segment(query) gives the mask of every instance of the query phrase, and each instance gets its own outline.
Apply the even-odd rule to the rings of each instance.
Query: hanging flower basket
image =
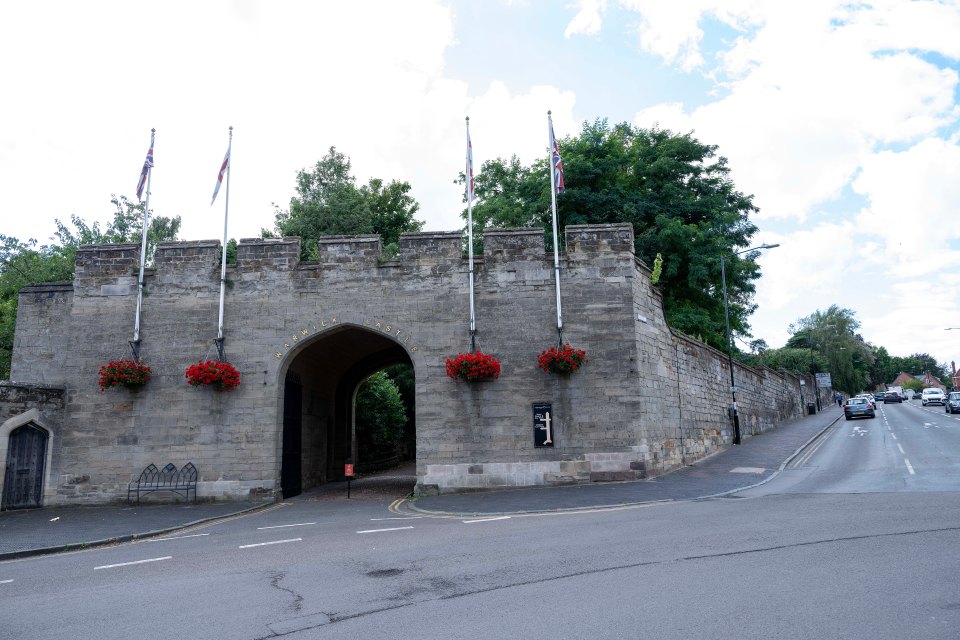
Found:
[[[129,389],[140,389],[151,379],[151,368],[138,360],[113,360],[99,368],[99,386],[102,391],[114,387],[123,387]]]
[[[198,362],[191,365],[186,369],[185,376],[189,384],[194,386],[209,385],[219,391],[231,391],[240,385],[240,373],[231,363],[208,360]]]
[[[552,347],[538,355],[538,367],[544,371],[549,373],[560,374],[566,374],[574,372],[588,362],[585,350],[574,348],[567,343],[559,347]]]
[[[472,353],[460,353],[454,358],[446,358],[446,373],[449,377],[469,382],[475,382],[498,379],[500,372],[500,361],[494,356],[477,351]]]

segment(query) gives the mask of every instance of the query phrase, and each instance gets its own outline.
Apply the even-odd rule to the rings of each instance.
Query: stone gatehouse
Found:
[[[415,375],[417,487],[424,492],[598,481],[654,475],[707,455],[730,444],[729,372],[724,354],[669,329],[664,320],[660,296],[647,267],[634,257],[631,225],[567,226],[560,268],[565,340],[587,351],[590,363],[570,376],[549,375],[537,368],[536,354],[557,343],[553,260],[539,228],[486,231],[483,255],[476,259],[476,346],[501,359],[501,379],[469,385],[446,377],[444,359],[470,349],[468,271],[460,232],[404,234],[396,259],[382,259],[379,236],[323,238],[317,262],[302,262],[299,238],[241,240],[235,265],[228,266],[224,324],[226,357],[242,374],[241,386],[230,394],[186,384],[184,369],[201,358],[215,358],[221,253],[219,241],[166,242],[157,248],[154,268],[146,271],[141,326],[141,358],[152,368],[153,378],[142,390],[98,389],[99,365],[129,355],[136,299],[139,244],[85,246],[78,251],[73,282],[25,287],[20,296],[10,382],[0,384],[0,461],[7,460],[3,482],[12,483],[13,450],[29,440],[38,501],[43,504],[110,502],[126,497],[126,486],[146,465],[193,462],[200,471],[198,496],[213,499],[272,499],[342,478],[344,459],[356,453],[353,425],[354,397],[361,381],[394,362],[410,363]],[[787,373],[736,366],[742,430],[746,438],[802,414],[801,379]],[[533,405],[547,403],[552,410],[552,447],[535,446]]]

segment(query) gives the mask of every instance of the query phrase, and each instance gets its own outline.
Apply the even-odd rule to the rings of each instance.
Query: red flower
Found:
[[[130,389],[135,389],[143,386],[151,379],[151,369],[140,361],[128,360],[113,360],[99,368],[99,384],[101,391],[114,387],[124,387]]]
[[[230,391],[239,386],[240,382],[240,372],[230,363],[207,360],[208,361],[199,361],[186,369],[185,376],[189,384],[194,386],[205,385],[211,385],[219,391]]]
[[[544,371],[550,373],[560,373],[564,374],[573,372],[589,361],[584,350],[571,347],[567,342],[559,348],[553,347],[543,352],[538,355],[538,367]]]
[[[500,374],[500,361],[493,356],[478,351],[471,353],[458,353],[455,359],[446,358],[446,374],[452,378],[472,382],[497,379]]]

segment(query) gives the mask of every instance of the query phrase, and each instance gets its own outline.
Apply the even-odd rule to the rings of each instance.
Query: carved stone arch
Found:
[[[355,393],[361,382],[376,371],[395,363],[406,363],[413,367],[416,377],[416,365],[412,352],[392,333],[365,324],[341,320],[335,325],[299,339],[283,355],[278,371],[278,419],[277,432],[278,485],[284,498],[329,481],[342,480],[343,462],[354,454],[353,421]],[[299,410],[291,410],[290,402],[302,403]],[[295,482],[300,477],[302,484]]]
[[[45,436],[45,449],[43,457],[42,487],[40,492],[41,504],[52,495],[57,485],[52,480],[52,455],[54,440],[54,432],[44,421],[38,409],[34,408],[10,418],[0,424],[0,462],[3,466],[3,472],[0,476],[0,496],[7,495],[4,491],[7,473],[9,446],[11,434],[18,429],[28,425],[43,432]]]

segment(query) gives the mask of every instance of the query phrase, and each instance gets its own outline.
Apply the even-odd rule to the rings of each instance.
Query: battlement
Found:
[[[565,236],[567,253],[592,254],[602,252],[634,252],[634,236],[632,224],[628,223],[619,223],[617,224],[591,225],[568,225],[565,229]]]
[[[100,290],[101,294],[120,294],[135,285],[140,256],[139,243],[85,245],[77,251],[74,283],[78,290]],[[162,242],[156,248],[155,267],[150,271],[161,283],[188,276],[215,273],[220,265],[222,246],[218,240]],[[544,231],[539,228],[509,228],[485,230],[483,255],[476,256],[491,268],[502,263],[548,259],[551,252],[547,250]],[[300,264],[301,239],[297,237],[281,238],[245,238],[238,242],[236,271],[243,273],[262,271],[294,271]],[[390,265],[461,263],[464,253],[465,239],[460,231],[404,233],[399,240],[400,252]],[[584,260],[601,253],[633,252],[633,231],[630,223],[606,225],[570,225],[565,229],[566,255]],[[378,268],[382,259],[382,241],[378,235],[324,237],[319,240],[317,265],[320,269],[339,268]]]
[[[298,265],[301,246],[301,239],[297,237],[287,237],[283,238],[252,238],[242,239],[238,242],[237,253],[237,269],[243,271],[267,270],[284,271],[291,271]]]
[[[380,235],[364,235],[362,236],[330,236],[320,238],[318,242],[318,263],[323,267],[338,266],[370,266],[375,265],[382,254],[382,247]]]

